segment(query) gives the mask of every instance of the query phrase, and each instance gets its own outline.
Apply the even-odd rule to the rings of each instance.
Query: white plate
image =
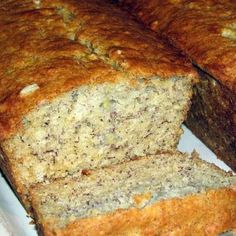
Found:
[[[0,236],[7,236],[11,235],[18,236],[37,236],[37,234],[34,225],[30,224],[32,219],[28,217],[24,209],[5,180],[0,173]],[[214,163],[221,168],[229,172],[230,168],[221,161],[217,159],[215,155],[198,139],[184,126],[184,133],[181,138],[179,145],[179,150],[186,152],[191,152],[195,149],[196,151],[200,153],[200,157],[206,161]]]

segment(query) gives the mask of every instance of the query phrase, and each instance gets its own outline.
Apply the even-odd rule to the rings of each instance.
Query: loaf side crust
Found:
[[[186,60],[176,51],[171,50],[169,46],[156,39],[155,34],[151,33],[143,27],[131,20],[129,16],[113,6],[99,1],[79,1],[72,0],[62,1],[47,1],[37,2],[24,0],[20,2],[4,0],[0,4],[0,24],[1,28],[0,39],[1,44],[0,65],[0,140],[8,138],[15,133],[20,125],[23,116],[43,102],[84,84],[94,83],[115,82],[121,78],[131,82],[137,78],[159,76],[164,79],[176,76],[181,76],[193,80],[197,76]],[[97,24],[94,24],[94,16]]]
[[[121,235],[138,235],[142,236],[161,235],[161,236],[168,235],[184,236],[191,235],[199,236],[204,235],[215,236],[222,232],[236,227],[236,193],[233,189],[225,188],[226,189],[210,190],[207,192],[174,199],[161,201],[150,206],[140,209],[117,210],[115,212],[92,218],[84,219],[73,221],[63,229],[55,228],[54,225],[56,219],[49,219],[39,222],[37,226],[40,230],[40,235],[53,236],[51,235],[64,236],[80,236]],[[33,200],[33,205],[36,209],[38,205],[34,205],[34,198]],[[36,219],[40,217],[37,215]]]
[[[186,121],[187,126],[216,153],[216,155],[232,168],[232,170],[236,171],[236,118],[236,94],[232,93],[228,88],[221,84],[213,78],[202,71],[198,70],[201,77],[199,84],[194,87],[194,93],[192,101],[192,106],[189,111],[187,120]]]

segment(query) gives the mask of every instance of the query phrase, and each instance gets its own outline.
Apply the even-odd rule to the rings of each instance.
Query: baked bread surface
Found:
[[[179,48],[187,55],[201,68],[216,78],[224,85],[235,92],[236,90],[236,9],[236,5],[234,0],[219,1],[213,0],[188,1],[184,0],[176,1],[169,0],[165,1],[159,1],[153,0],[149,1],[139,0],[135,1],[129,0],[121,0],[120,2],[124,4],[128,8],[155,31],[160,32],[168,38],[172,44]]]

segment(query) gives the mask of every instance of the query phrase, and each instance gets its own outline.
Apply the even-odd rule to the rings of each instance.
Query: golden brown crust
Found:
[[[40,222],[43,231],[43,235],[72,236],[87,235],[91,236],[108,235],[138,235],[142,236],[161,235],[174,235],[179,236],[196,235],[200,236],[203,235],[214,236],[226,230],[232,229],[236,227],[236,192],[232,189],[210,190],[207,192],[169,200],[164,200],[147,207],[139,209],[134,208],[125,210],[118,210],[112,213],[92,218],[84,219],[73,221],[64,228],[62,229],[55,228],[55,223],[56,219],[50,219]]]
[[[135,1],[131,0],[120,0],[122,2],[153,30],[161,33],[167,37],[172,44],[179,48],[187,55],[200,67],[219,80],[223,84],[233,91],[236,92],[236,21],[236,5],[234,0],[219,1],[217,0],[193,0],[189,1],[185,0],[176,0],[160,1],[152,0],[148,1],[140,0]]]
[[[174,76],[187,76],[192,79],[195,75],[185,60],[177,52],[173,52],[165,45],[155,38],[155,35],[149,32],[133,21],[129,19],[129,16],[112,6],[101,1],[77,1],[73,0],[41,1],[5,1],[0,2],[0,25],[1,29],[0,38],[0,140],[5,139],[15,132],[24,114],[46,100],[51,99],[74,88],[87,83],[99,83],[116,81],[118,77],[128,79],[135,77],[146,77],[159,76],[163,78],[168,78]],[[26,96],[21,96],[22,89],[30,85],[36,86],[37,90]]]

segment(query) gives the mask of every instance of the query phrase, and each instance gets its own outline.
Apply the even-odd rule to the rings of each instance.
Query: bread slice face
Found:
[[[180,125],[183,121],[189,105],[190,89],[191,84],[186,80],[175,78],[163,81],[157,77],[147,81],[140,80],[135,86],[123,82],[83,86],[40,106],[24,117],[24,128],[2,144],[6,155],[3,161],[13,172],[17,187],[23,185],[17,191],[27,199],[27,189],[32,184],[45,181],[51,178],[62,177],[86,169],[91,169],[128,160],[136,156],[143,156],[154,153],[158,150],[166,151],[175,149],[182,131]]]
[[[44,235],[168,235],[172,233],[176,235],[216,235],[226,230],[230,230],[236,226],[236,194],[235,189],[236,177],[219,169],[215,166],[199,159],[194,153],[191,157],[180,153],[169,153],[150,156],[117,165],[96,170],[84,172],[83,176],[74,176],[57,180],[49,184],[38,184],[31,189],[31,199],[39,231]]]

